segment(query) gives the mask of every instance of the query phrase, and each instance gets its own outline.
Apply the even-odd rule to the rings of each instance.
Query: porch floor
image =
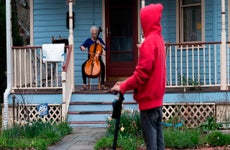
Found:
[[[208,87],[174,87],[172,88],[166,87],[166,93],[194,93],[211,92],[220,92],[220,87],[218,86],[212,86]],[[43,88],[45,89],[16,89],[11,93],[20,94],[62,94],[62,89],[49,89]],[[113,85],[107,86],[109,88],[106,90],[99,90],[97,86],[96,85],[92,85],[90,89],[86,90],[80,90],[82,86],[83,85],[76,85],[75,88],[74,94],[104,94],[111,93],[110,90],[112,86]],[[128,91],[128,93],[132,93],[132,91]],[[229,86],[228,91],[230,91],[230,87]]]

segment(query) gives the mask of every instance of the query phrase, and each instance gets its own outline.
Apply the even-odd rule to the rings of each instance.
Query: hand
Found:
[[[141,44],[136,44],[138,49],[141,47]]]
[[[115,83],[115,84],[111,89],[112,92],[120,92],[120,85],[125,81],[120,82],[122,81],[119,81]]]
[[[112,92],[120,92],[120,85],[115,84],[110,90]]]
[[[101,45],[101,43],[98,39],[96,42],[96,43]]]
[[[96,59],[97,58],[101,55],[97,53],[95,55]]]
[[[86,48],[84,46],[80,46],[81,51],[84,51]]]

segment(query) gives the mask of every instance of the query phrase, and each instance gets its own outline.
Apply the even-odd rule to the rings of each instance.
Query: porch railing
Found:
[[[69,47],[69,50],[67,51],[67,55],[65,64],[63,65],[62,78],[62,87],[63,85],[62,92],[62,96],[63,102],[62,107],[62,115],[63,119],[66,119],[67,114],[69,105],[71,98],[74,87],[73,79],[72,74],[73,76],[73,68],[74,64],[73,57],[73,48],[71,44]]]
[[[61,62],[43,62],[42,57],[42,47],[40,46],[34,46],[32,47],[12,47],[12,64],[13,64],[12,68],[13,73],[12,78],[13,79],[12,88],[15,89],[61,89],[62,87],[61,77],[62,73],[62,67],[63,63]]]
[[[220,86],[220,72],[221,74],[220,66],[221,62],[220,58],[221,42],[207,42],[203,43],[169,43],[165,44],[167,52],[167,88],[182,87],[192,87],[196,86],[203,87],[207,87]],[[23,89],[63,89],[64,99],[69,99],[70,95],[71,88],[67,88],[73,85],[72,80],[73,73],[70,66],[74,67],[73,66],[74,61],[70,59],[72,59],[72,46],[67,47],[67,53],[66,60],[65,64],[61,63],[48,63],[42,61],[42,48],[39,46],[35,47],[12,47],[12,58],[13,70],[12,79],[13,79],[12,86],[13,90],[18,88]],[[230,85],[230,42],[227,42],[226,50],[227,52],[227,60],[226,64],[227,76],[227,84]],[[66,88],[62,87],[65,86]]]
[[[220,58],[221,42],[207,42],[203,43],[176,43],[166,44],[167,60],[167,88],[180,87],[192,87],[196,86],[203,87],[220,86],[220,62],[221,64]],[[227,63],[226,61],[227,67],[227,80],[229,84],[229,48],[230,44],[228,42],[227,47]]]

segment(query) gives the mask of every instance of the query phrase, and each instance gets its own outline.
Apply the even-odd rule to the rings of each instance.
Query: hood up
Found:
[[[143,32],[145,37],[147,37],[150,33],[161,34],[161,25],[160,23],[162,15],[163,7],[163,5],[161,4],[151,4],[141,9],[140,16],[141,24]]]

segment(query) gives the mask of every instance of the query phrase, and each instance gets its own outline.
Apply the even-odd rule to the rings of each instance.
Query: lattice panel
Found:
[[[203,122],[209,117],[215,117],[215,104],[213,103],[191,103],[193,104],[185,103],[179,103],[175,104],[165,104],[163,107],[163,121],[167,121],[172,120],[180,121],[184,122],[185,125],[189,127],[194,127],[199,125]]]
[[[47,121],[49,121],[53,123],[55,122],[58,123],[62,121],[62,109],[61,105],[49,105],[49,111],[48,115],[46,115],[42,117],[40,117],[36,108],[36,105],[21,105],[17,107],[16,106],[15,115],[16,113],[16,118],[18,122],[23,121],[31,120],[29,121],[41,119]]]

